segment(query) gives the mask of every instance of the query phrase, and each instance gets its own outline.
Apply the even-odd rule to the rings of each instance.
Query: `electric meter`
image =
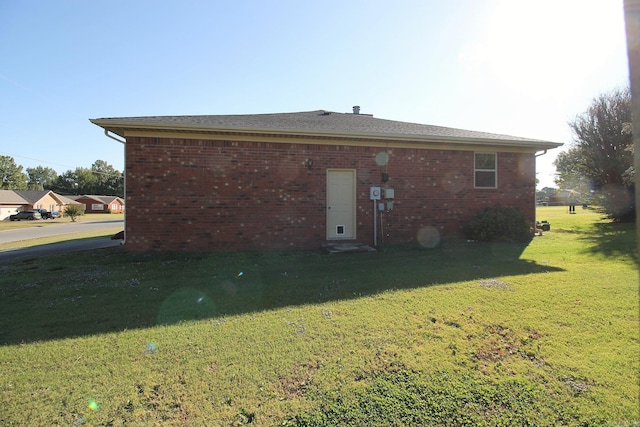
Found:
[[[373,200],[380,200],[381,198],[381,188],[379,187],[370,187],[370,199]]]

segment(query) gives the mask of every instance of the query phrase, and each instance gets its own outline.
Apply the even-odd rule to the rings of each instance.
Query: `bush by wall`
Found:
[[[528,224],[524,214],[519,208],[514,208],[497,206],[485,209],[477,214],[465,228],[464,232],[467,239],[482,241],[500,241],[525,242],[531,239],[532,236],[530,224]]]

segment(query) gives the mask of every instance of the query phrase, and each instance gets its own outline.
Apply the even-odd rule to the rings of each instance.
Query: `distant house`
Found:
[[[124,212],[124,201],[122,198],[115,196],[89,195],[82,195],[80,196],[68,196],[77,202],[83,205],[85,213],[120,213]]]
[[[541,191],[536,191],[536,203],[538,206],[543,205],[548,205],[549,197],[547,194]]]
[[[34,209],[45,209],[51,212],[61,212],[64,206],[74,202],[49,190],[0,190],[0,220],[6,219],[11,215],[19,211]]]
[[[521,208],[532,227],[535,222],[535,154],[563,145],[555,142],[374,118],[354,107],[353,115],[322,110],[280,114],[105,118],[90,120],[114,139],[122,138],[125,145],[125,172],[127,213],[125,228],[125,248],[135,251],[156,250],[254,250],[284,248],[309,249],[332,243],[392,244],[458,237],[473,216],[484,208],[498,205]]]
[[[560,189],[551,197],[551,201],[556,205],[572,205],[581,204],[583,198],[580,192],[576,190],[570,189]]]
[[[12,190],[0,190],[0,220],[3,220],[9,218],[9,216],[14,214],[19,211],[24,210],[24,206],[29,203],[22,197]]]
[[[72,204],[79,204],[77,205],[81,204],[75,201],[75,200],[71,198],[72,196],[58,195],[58,196],[65,206]]]

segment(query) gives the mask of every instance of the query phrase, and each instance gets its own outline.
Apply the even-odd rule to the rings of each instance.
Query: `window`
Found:
[[[475,188],[497,188],[497,157],[495,153],[475,153],[474,163],[475,181]]]
[[[91,210],[104,210],[104,205],[102,204],[92,204]]]

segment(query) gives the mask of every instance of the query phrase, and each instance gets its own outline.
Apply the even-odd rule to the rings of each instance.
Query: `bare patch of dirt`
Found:
[[[312,361],[301,364],[294,365],[288,375],[283,377],[279,378],[279,388],[278,393],[281,397],[282,400],[288,400],[300,397],[304,392],[304,391],[313,381],[315,374],[320,368],[320,363],[317,361]]]
[[[512,288],[510,284],[496,279],[487,279],[479,281],[479,285],[482,287],[491,288],[508,289]]]
[[[491,363],[501,362],[511,357],[516,356],[528,359],[539,366],[544,365],[544,360],[536,354],[536,347],[533,343],[540,338],[541,334],[534,330],[528,330],[526,337],[520,337],[512,330],[504,326],[495,324],[496,325],[490,325],[485,329],[486,338],[474,354],[473,359],[478,362]]]

